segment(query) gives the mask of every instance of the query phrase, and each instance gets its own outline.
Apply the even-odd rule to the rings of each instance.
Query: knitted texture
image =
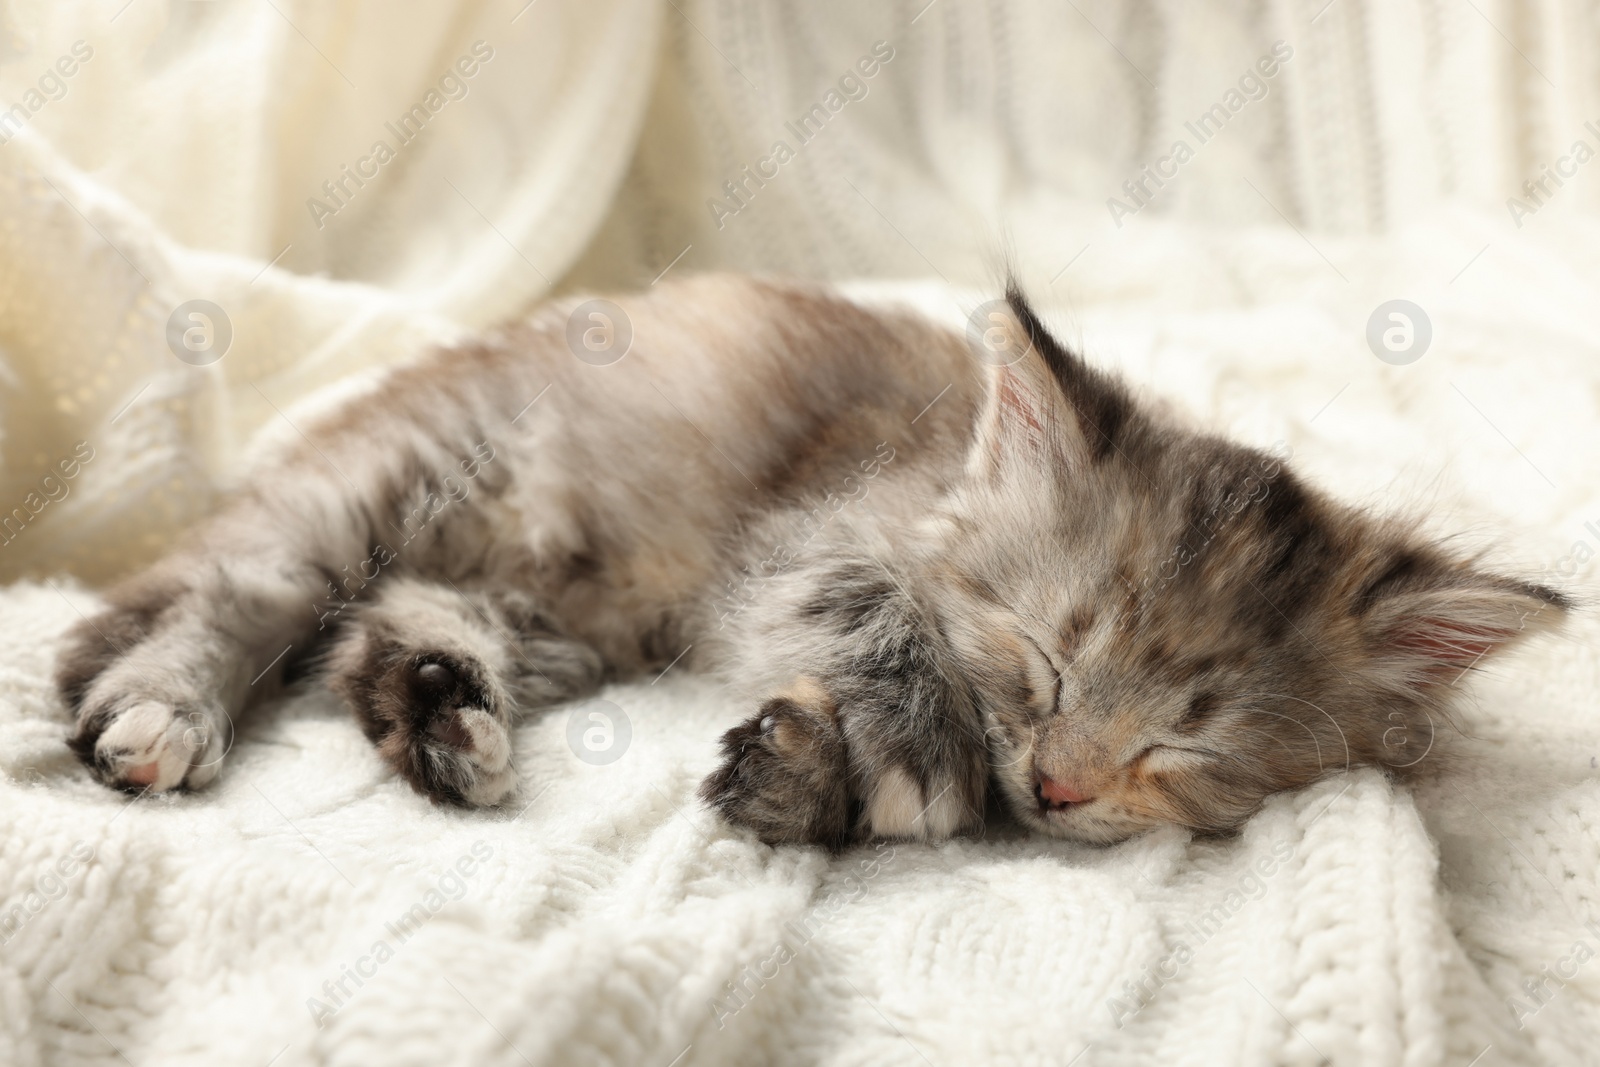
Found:
[[[0,8],[0,98],[8,107],[80,38],[96,53],[0,152],[0,511],[10,512],[80,440],[95,457],[0,550],[0,819],[0,1063],[9,1064],[1261,1064],[1589,1064],[1600,1031],[1600,628],[1593,615],[1461,682],[1461,734],[1443,723],[1422,785],[1404,791],[1363,770],[1270,801],[1236,838],[1208,841],[1170,830],[1104,849],[1018,836],[1003,823],[947,845],[771,850],[716,821],[693,798],[721,730],[750,712],[681,670],[603,693],[630,718],[631,743],[617,762],[596,767],[568,748],[569,707],[530,719],[514,734],[522,793],[500,812],[440,811],[391,778],[330,694],[312,684],[244,717],[219,782],[199,794],[131,799],[94,785],[65,749],[66,717],[48,683],[57,633],[96,606],[89,586],[151,559],[245,476],[256,446],[420,347],[484,323],[561,284],[646,284],[663,270],[723,267],[886,279],[854,287],[962,324],[1007,249],[1062,336],[1207,425],[1264,447],[1282,440],[1307,478],[1357,503],[1419,511],[1508,567],[1594,598],[1600,543],[1600,375],[1592,297],[1600,280],[1594,182],[1586,168],[1519,220],[1506,207],[1598,117],[1591,11],[1581,5],[1319,2],[856,5],[562,2],[445,5],[205,4],[43,4]],[[481,36],[497,53],[412,145],[317,228],[305,204]],[[1282,39],[1295,54],[1143,205],[1123,189]],[[866,87],[740,205],[725,190],[850,72]],[[166,340],[172,309],[196,297],[223,305],[235,331],[229,355],[203,368],[178,361]],[[1365,337],[1375,307],[1403,297],[1430,316],[1431,348],[1407,367],[1380,362]],[[857,64],[881,39],[895,50],[868,78]]]

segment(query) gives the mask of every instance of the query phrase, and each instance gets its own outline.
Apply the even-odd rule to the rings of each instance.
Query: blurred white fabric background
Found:
[[[1431,511],[1505,564],[1592,595],[1600,537],[1600,356],[1594,298],[1600,266],[1600,4],[1575,0],[1326,0],[814,3],[713,1],[0,0],[0,511],[29,513],[0,547],[0,576],[42,578],[2,597],[0,908],[27,901],[74,841],[92,842],[96,859],[0,949],[1,1062],[22,1063],[436,1063],[1051,1062],[1526,1064],[1591,1062],[1600,1030],[1600,964],[1574,965],[1578,944],[1600,953],[1597,655],[1593,615],[1474,684],[1464,762],[1414,797],[1367,773],[1273,803],[1238,842],[1156,836],[1106,851],[1003,839],[900,849],[888,875],[851,889],[853,858],[770,852],[710,820],[689,797],[733,708],[684,679],[608,692],[634,719],[634,749],[607,769],[573,759],[555,713],[517,737],[532,807],[516,823],[435,811],[387,778],[325,694],[309,693],[248,724],[216,789],[134,807],[88,783],[67,757],[41,642],[93,604],[61,575],[100,583],[152,557],[244,476],[251,453],[330,395],[438,340],[519,312],[555,289],[642,287],[672,270],[780,271],[840,279],[959,321],[1008,255],[1058,328],[1151,393],[1254,443],[1288,442],[1307,475],[1364,504]],[[480,836],[495,841],[495,870],[320,1030],[306,1004]],[[842,886],[853,902],[723,1029],[715,1007],[783,934]],[[1433,343],[1412,365],[1381,363],[1364,339],[1374,308],[1401,297],[1426,310]],[[222,307],[233,341],[221,360],[195,368],[168,349],[168,317],[190,299]],[[1194,919],[1244,886],[1246,905],[1172,977],[1150,983]],[[81,441],[93,452],[57,500],[40,483]],[[1245,880],[1275,845],[1293,854],[1258,897]],[[1151,1006],[1119,1014],[1140,981]]]
[[[44,0],[1,5],[0,97],[10,109],[0,167],[0,339],[10,380],[0,397],[4,458],[0,500],[21,499],[40,470],[81,439],[97,448],[97,490],[39,514],[36,535],[0,554],[0,574],[61,565],[103,579],[150,555],[236,475],[246,442],[283,409],[351,371],[403,358],[434,337],[511,315],[557,286],[634,287],[669,268],[782,271],[830,277],[939,277],[958,285],[989,286],[1009,250],[1044,302],[1070,312],[1147,300],[1188,309],[1261,305],[1264,285],[1364,312],[1393,295],[1479,293],[1496,264],[1527,282],[1527,267],[1560,275],[1594,243],[1574,238],[1598,202],[1594,176],[1584,169],[1518,229],[1503,202],[1562,155],[1600,110],[1595,11],[1583,5],[1514,3],[1027,3],[761,4],[627,0],[447,3]],[[221,305],[234,327],[229,358],[201,372],[174,361],[162,340],[171,310],[193,298]],[[880,42],[890,57],[805,145],[789,130]],[[1114,222],[1107,204],[1182,139],[1195,153],[1140,211]],[[1186,127],[1233,91],[1245,104],[1203,145]],[[1252,99],[1238,89],[1277,40],[1293,53]],[[409,144],[390,131],[432,91],[441,105]],[[795,152],[763,185],[744,176],[782,140]],[[729,181],[743,181],[748,203],[734,215],[715,212]],[[493,57],[440,91],[478,41]],[[66,78],[54,66],[79,43],[93,55]],[[1537,317],[1546,329],[1585,309],[1563,305]],[[1485,261],[1444,287],[1486,245]],[[1423,270],[1405,257],[1438,254]]]

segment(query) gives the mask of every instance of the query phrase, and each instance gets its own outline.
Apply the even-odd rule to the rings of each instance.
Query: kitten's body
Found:
[[[76,632],[59,672],[63,693],[80,714],[74,747],[108,784],[163,789],[209,781],[230,741],[233,717],[291,661],[316,652],[386,761],[438,800],[493,804],[515,789],[508,730],[514,711],[581,695],[600,681],[669,665],[720,670],[763,706],[724,741],[725,765],[706,783],[706,798],[771,841],[843,842],[859,832],[940,837],[976,824],[991,776],[1018,813],[1043,829],[1105,841],[1165,820],[1213,830],[1237,824],[1268,793],[1362,761],[1402,765],[1423,749],[1383,731],[1398,722],[1414,731],[1442,705],[1441,676],[1561,614],[1562,599],[1544,589],[1480,574],[1395,530],[1313,497],[1270,457],[1172,427],[1057,347],[1017,297],[1002,324],[1024,342],[1004,367],[977,357],[964,338],[913,315],[866,309],[812,287],[706,276],[622,299],[634,339],[620,362],[594,366],[569,348],[571,300],[477,342],[430,355],[324,419],[186,547],[111,593],[111,609]]]

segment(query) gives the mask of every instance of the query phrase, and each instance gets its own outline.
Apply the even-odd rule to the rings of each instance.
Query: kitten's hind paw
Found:
[[[470,806],[491,806],[505,800],[517,787],[507,713],[508,700],[483,665],[471,659],[443,651],[414,651],[395,645],[370,645],[351,669],[335,675],[334,685],[355,708],[364,730],[384,760],[421,793],[438,802]]]
[[[820,844],[836,850],[849,842],[857,814],[850,794],[846,745],[830,704],[810,693],[777,697],[765,702],[758,713],[722,736],[723,764],[701,785],[700,796],[732,823],[750,827],[766,844]]]

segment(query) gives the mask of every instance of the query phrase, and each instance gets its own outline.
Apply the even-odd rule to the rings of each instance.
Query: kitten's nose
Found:
[[[1039,784],[1039,790],[1042,797],[1054,804],[1070,804],[1083,803],[1090,798],[1074,789],[1068,785],[1041,774]]]

